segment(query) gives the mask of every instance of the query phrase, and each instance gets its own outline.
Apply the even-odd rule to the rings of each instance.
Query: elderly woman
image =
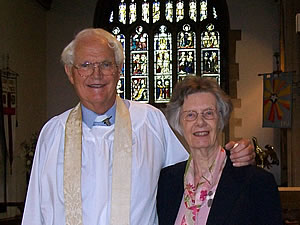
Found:
[[[277,186],[272,174],[254,166],[249,166],[234,168],[226,150],[222,148],[218,140],[218,136],[228,122],[232,109],[232,104],[230,99],[221,89],[215,81],[191,75],[178,84],[173,93],[172,98],[166,110],[167,117],[172,128],[182,135],[187,143],[190,151],[189,160],[163,169],[160,175],[157,198],[157,208],[160,225],[202,225],[207,224],[245,225],[249,224],[270,225],[282,224],[280,202]]]

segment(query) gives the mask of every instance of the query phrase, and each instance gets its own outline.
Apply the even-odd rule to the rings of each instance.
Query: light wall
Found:
[[[280,155],[280,145],[279,128],[262,128],[263,92],[263,80],[262,76],[258,76],[258,74],[273,72],[276,68],[276,64],[273,56],[275,52],[279,52],[279,2],[268,0],[263,1],[259,0],[244,1],[232,0],[227,0],[229,11],[231,27],[232,30],[241,30],[241,40],[237,42],[236,57],[236,61],[239,65],[239,80],[237,86],[237,98],[241,99],[241,108],[235,109],[234,114],[237,118],[242,118],[242,127],[236,127],[235,133],[240,137],[249,138],[253,136],[257,137],[259,145],[263,148],[267,144],[273,145],[279,157]],[[271,170],[275,176],[277,183],[280,184],[280,166],[273,166]]]
[[[73,39],[75,34],[81,30],[93,26],[93,18],[97,0],[63,0],[65,1],[58,0],[54,0],[51,9],[47,15],[47,117],[49,118],[62,112],[74,106],[78,101],[73,89],[66,76],[62,65],[60,62],[60,55],[65,46]]]

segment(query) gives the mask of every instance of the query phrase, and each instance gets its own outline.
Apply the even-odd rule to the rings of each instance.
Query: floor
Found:
[[[17,218],[4,219],[0,219],[0,225],[21,225],[21,218],[19,217],[15,217]]]

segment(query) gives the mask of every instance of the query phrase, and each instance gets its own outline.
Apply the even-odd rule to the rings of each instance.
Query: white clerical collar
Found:
[[[94,122],[99,126],[106,126],[108,125],[104,123],[106,122],[102,122],[104,119],[109,118],[109,122],[110,122],[112,126],[115,122],[116,106],[116,101],[113,106],[107,111],[104,114],[100,115],[87,108],[81,104],[82,112],[82,119],[85,124],[91,129],[93,126]]]

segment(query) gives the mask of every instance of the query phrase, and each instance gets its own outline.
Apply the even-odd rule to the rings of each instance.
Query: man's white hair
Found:
[[[124,60],[124,56],[122,44],[117,40],[115,36],[103,29],[99,28],[88,28],[79,32],[75,37],[64,49],[61,55],[61,60],[64,65],[71,65],[74,63],[74,59],[75,55],[74,53],[77,42],[81,39],[87,37],[98,37],[107,39],[108,43],[108,46],[113,49],[116,63],[118,65],[122,65]]]

